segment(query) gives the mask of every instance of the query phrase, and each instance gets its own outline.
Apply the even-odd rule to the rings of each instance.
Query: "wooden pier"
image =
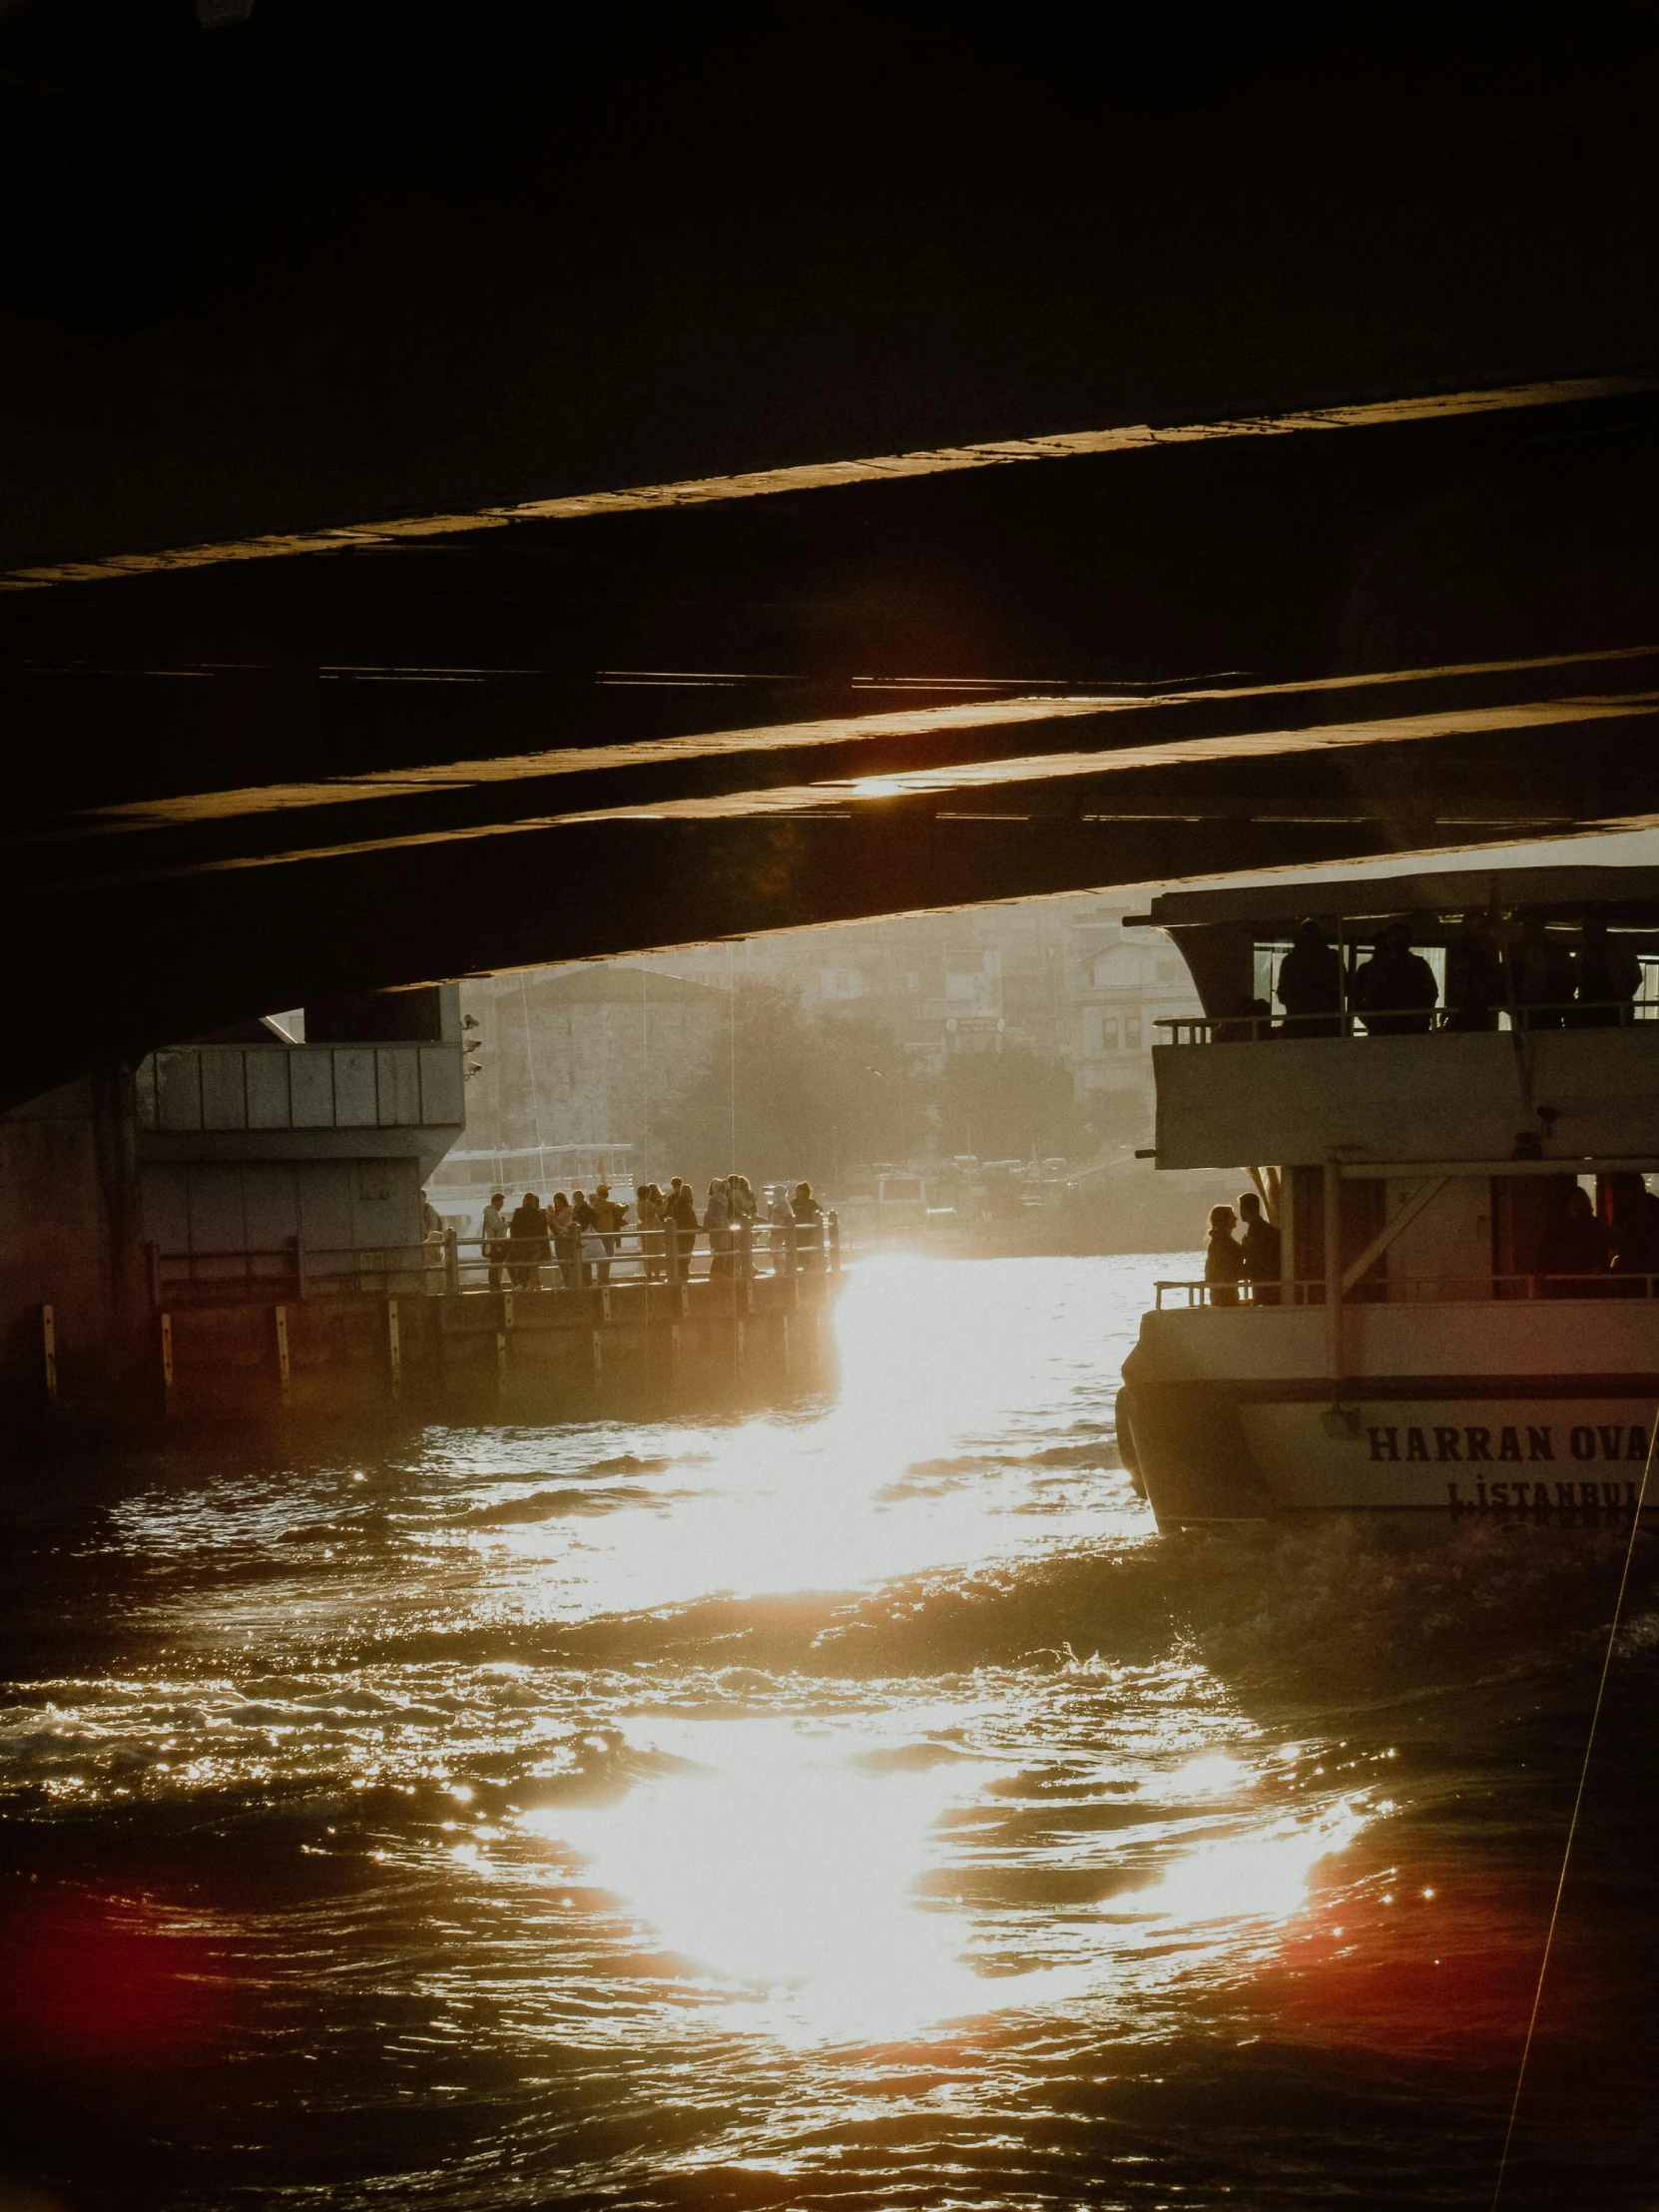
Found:
[[[823,1387],[830,1376],[828,1318],[841,1280],[838,1266],[790,1273],[705,1278],[685,1283],[622,1281],[576,1288],[453,1290],[439,1274],[409,1290],[330,1290],[288,1300],[195,1297],[157,1312],[154,1378],[160,1407],[169,1420],[261,1420],[291,1414],[359,1413],[394,1404],[427,1418],[518,1421],[592,1418],[613,1410],[635,1415],[676,1405],[779,1398]]]

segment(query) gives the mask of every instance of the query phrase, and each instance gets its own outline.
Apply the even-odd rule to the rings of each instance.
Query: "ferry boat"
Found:
[[[1187,958],[1206,1016],[1167,1024],[1154,1052],[1158,1170],[1237,1169],[1280,1234],[1280,1276],[1227,1289],[1198,1280],[1161,1283],[1124,1370],[1117,1424],[1124,1463],[1163,1527],[1338,1512],[1528,1516],[1570,1526],[1628,1514],[1638,1505],[1659,1401],[1659,1205],[1643,1181],[1659,1164],[1659,869],[1553,867],[1407,874],[1164,894],[1137,923],[1166,928]],[[1389,922],[1409,922],[1411,946],[1443,974],[1444,950],[1480,909],[1508,946],[1533,916],[1550,944],[1570,951],[1593,915],[1643,964],[1636,999],[1494,1006],[1489,1026],[1467,1027],[1441,1004],[1401,1035],[1348,1003],[1357,964]],[[1341,955],[1341,1004],[1329,1021],[1288,1022],[1273,999],[1278,966],[1302,917],[1312,915]],[[1558,1222],[1575,1188],[1589,1192],[1618,1267],[1563,1275]]]

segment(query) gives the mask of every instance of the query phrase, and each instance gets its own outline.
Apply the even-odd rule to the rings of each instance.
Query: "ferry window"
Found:
[[[1131,1014],[1125,1018],[1125,1043],[1127,1049],[1136,1050],[1141,1047],[1142,1037],[1142,1028],[1140,1016]]]
[[[1264,1000],[1271,1006],[1276,1003],[1276,988],[1279,965],[1290,948],[1289,940],[1259,943],[1254,948],[1254,965],[1253,990],[1255,996]]]
[[[1101,1044],[1103,1050],[1117,1050],[1119,1042],[1119,1023],[1115,1017],[1103,1017],[1101,1023]]]
[[[1647,1007],[1659,1007],[1659,958],[1640,957],[1642,980],[1638,995],[1638,1003]]]

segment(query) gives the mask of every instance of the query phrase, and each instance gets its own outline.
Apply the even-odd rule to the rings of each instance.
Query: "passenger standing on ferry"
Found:
[[[1243,1229],[1240,1242],[1244,1278],[1251,1282],[1253,1301],[1259,1305],[1277,1305],[1280,1301],[1280,1283],[1282,1267],[1282,1242],[1280,1230],[1267,1219],[1260,1196],[1253,1191],[1240,1195],[1237,1206]]]
[[[1573,961],[1575,997],[1579,1005],[1572,1018],[1573,1026],[1619,1026],[1629,1019],[1628,1010],[1642,989],[1641,961],[1624,941],[1609,937],[1605,916],[1594,912],[1584,918],[1580,947]]]
[[[1510,947],[1507,957],[1509,996],[1524,1028],[1559,1028],[1565,1025],[1564,1004],[1572,999],[1575,979],[1572,958],[1565,945],[1549,936],[1542,914],[1523,914],[1520,940]]]
[[[1497,1010],[1505,998],[1502,954],[1493,917],[1487,911],[1476,909],[1465,913],[1460,933],[1447,946],[1445,974],[1446,1028],[1457,1031],[1492,1031],[1497,1026]]]
[[[1567,1194],[1564,1207],[1546,1229],[1540,1242],[1539,1263],[1545,1297],[1579,1298],[1603,1295],[1601,1283],[1580,1279],[1606,1277],[1609,1264],[1609,1239],[1595,1215],[1590,1196],[1576,1183]]]
[[[1659,1277],[1659,1203],[1648,1192],[1641,1174],[1623,1171],[1607,1178],[1611,1196],[1613,1271],[1626,1277]],[[1645,1295],[1652,1286],[1627,1284],[1622,1295]]]
[[[1342,978],[1340,958],[1317,919],[1310,917],[1300,922],[1291,948],[1279,966],[1277,996],[1286,1013],[1282,1033],[1301,1036],[1335,1036],[1341,1034]]]
[[[1245,1255],[1232,1236],[1237,1217],[1231,1207],[1219,1205],[1209,1210],[1204,1279],[1209,1289],[1209,1305],[1235,1307],[1240,1303],[1237,1286],[1245,1273]]]
[[[1433,972],[1427,961],[1411,950],[1409,923],[1391,922],[1379,934],[1372,958],[1362,964],[1353,978],[1353,1003],[1364,1019],[1368,1035],[1427,1034],[1438,993]]]

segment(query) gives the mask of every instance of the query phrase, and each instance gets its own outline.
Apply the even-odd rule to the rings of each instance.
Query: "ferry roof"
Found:
[[[1341,920],[1411,916],[1416,940],[1430,942],[1455,933],[1465,913],[1485,907],[1493,898],[1504,913],[1533,909],[1557,919],[1577,921],[1590,908],[1604,912],[1609,921],[1640,929],[1659,929],[1659,867],[1562,865],[1534,868],[1495,865],[1490,868],[1436,869],[1397,874],[1270,881],[1215,889],[1166,892],[1155,898],[1148,914],[1125,916],[1126,924],[1175,928],[1260,923],[1287,935],[1299,919],[1310,914],[1331,925]]]

